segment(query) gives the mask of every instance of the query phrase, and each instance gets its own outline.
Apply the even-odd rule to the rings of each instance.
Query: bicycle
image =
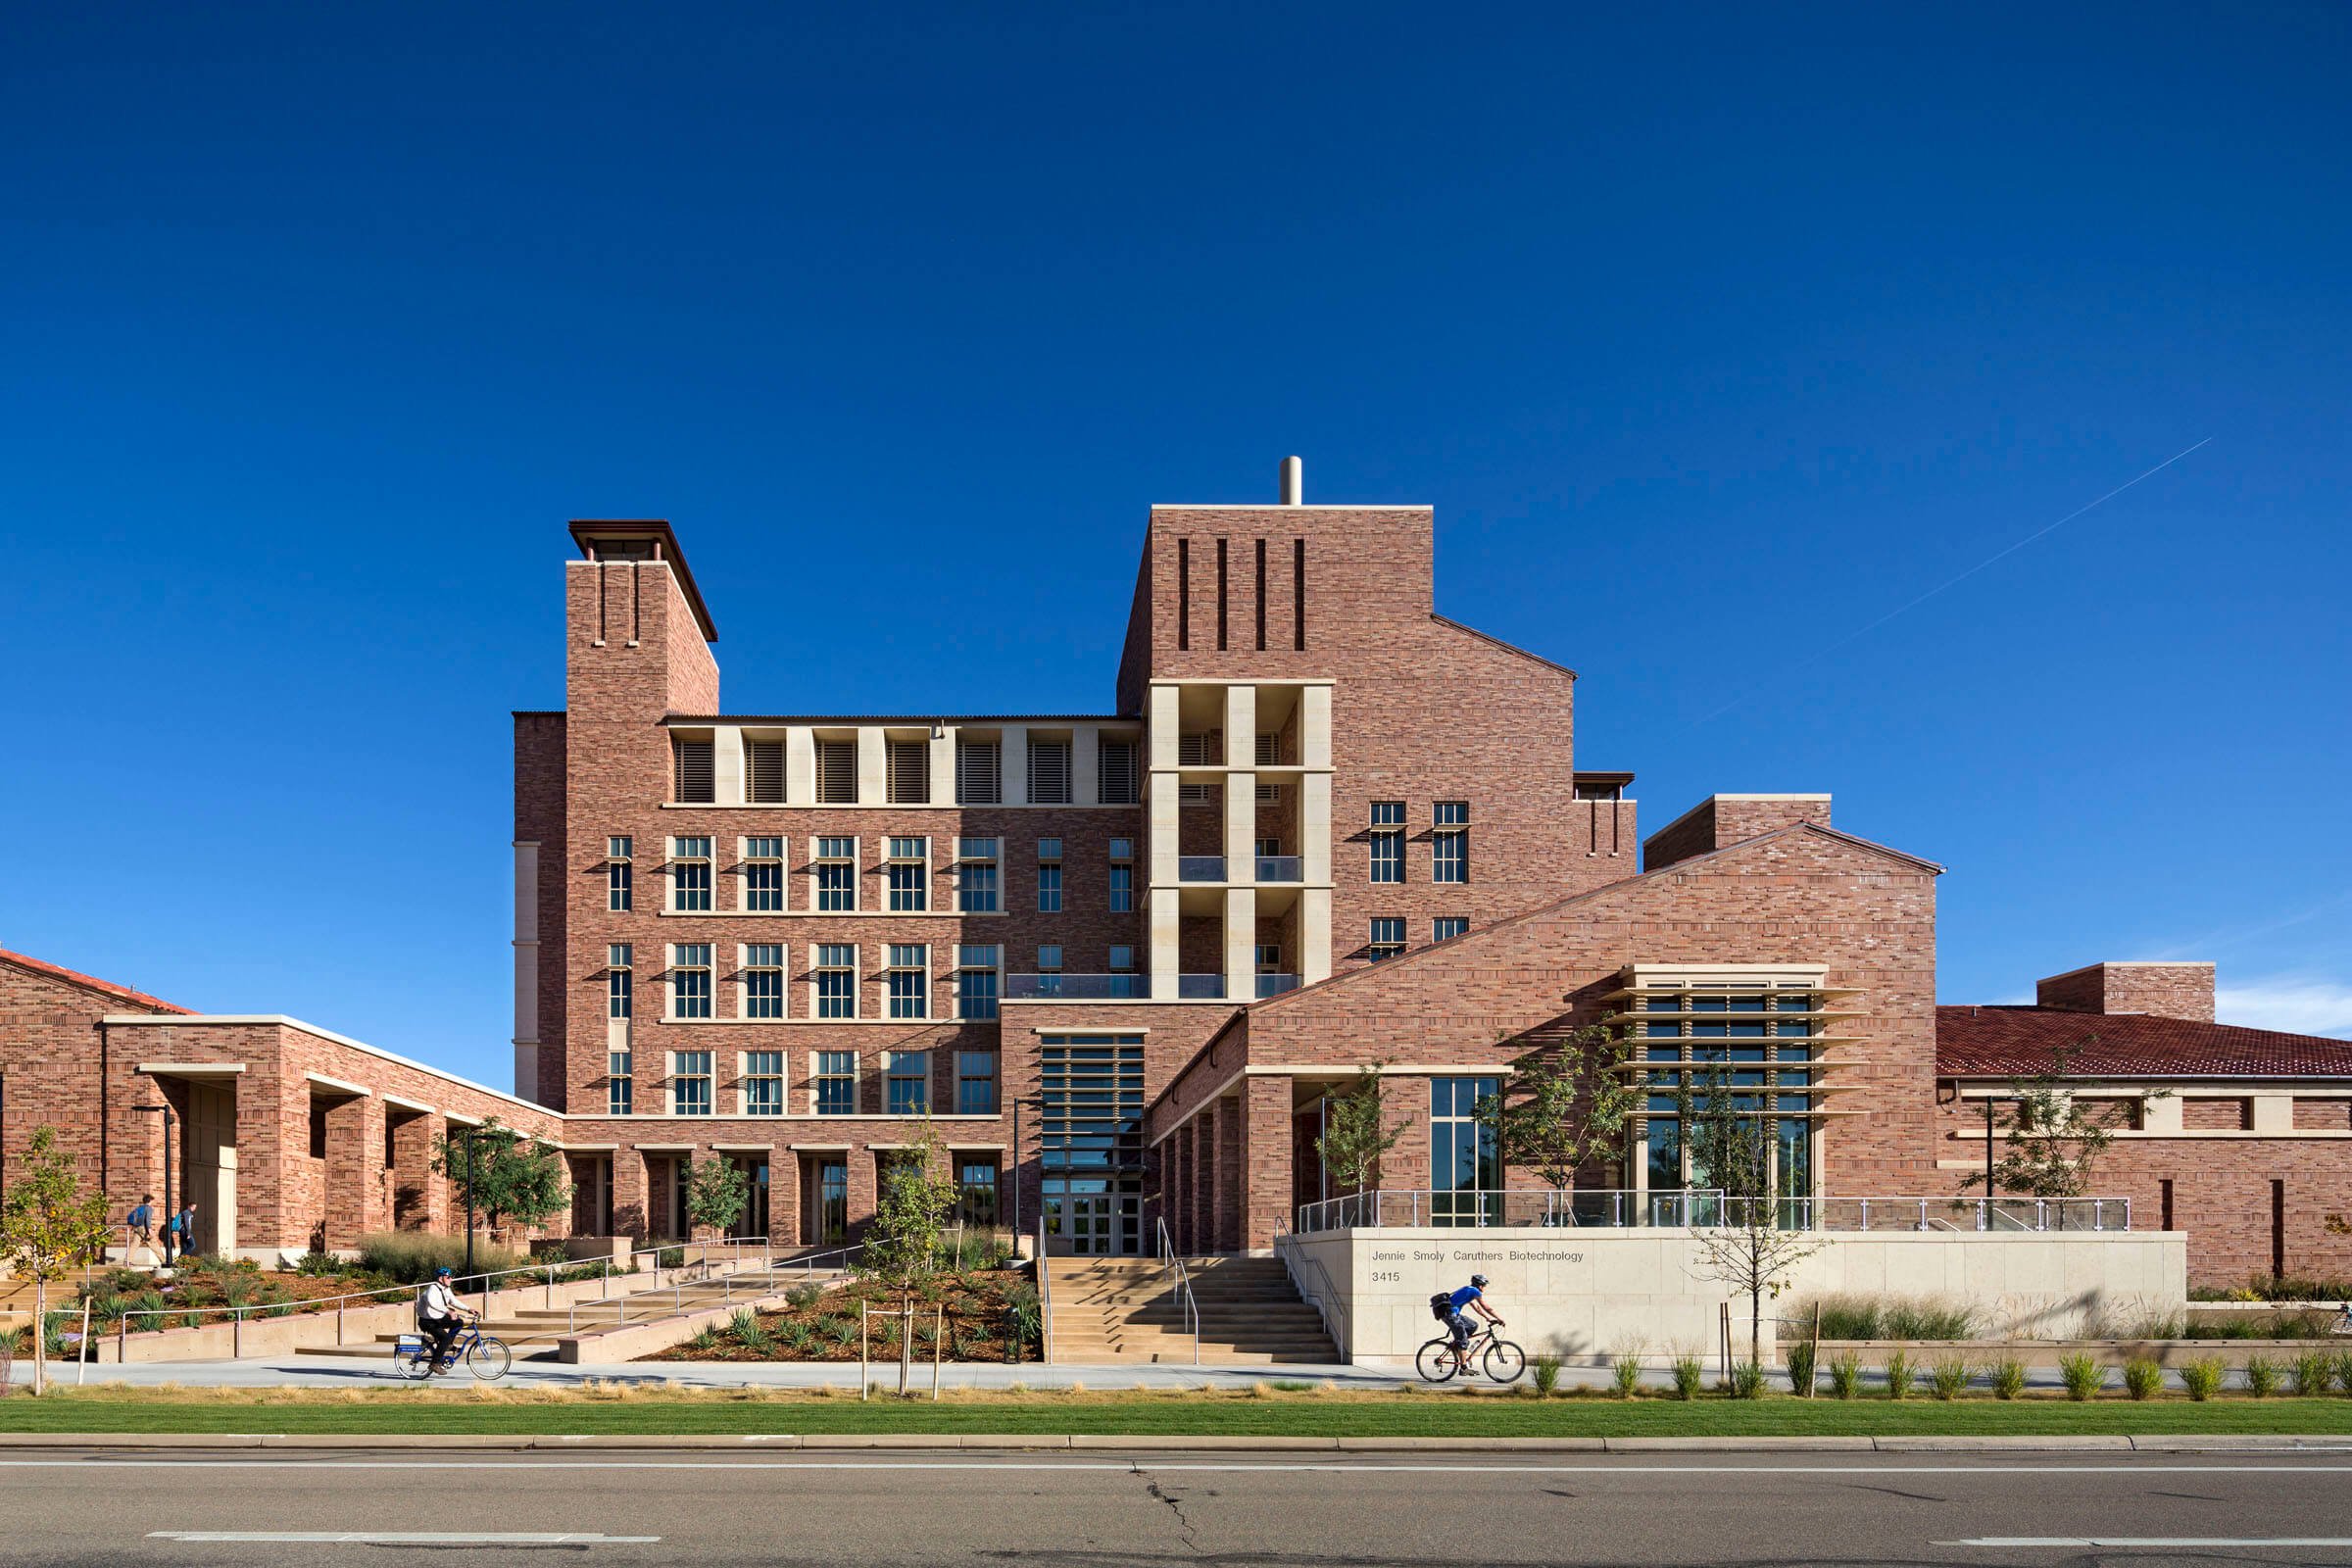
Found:
[[[1524,1372],[1527,1358],[1519,1345],[1496,1338],[1494,1325],[1488,1325],[1472,1337],[1459,1363],[1454,1356],[1451,1336],[1433,1339],[1422,1346],[1416,1357],[1416,1370],[1423,1381],[1440,1385],[1466,1371],[1474,1356],[1485,1376],[1501,1385],[1515,1382]],[[1486,1343],[1483,1354],[1478,1350],[1482,1341]]]
[[[450,1358],[453,1368],[461,1360],[478,1380],[492,1381],[504,1377],[512,1365],[512,1351],[500,1339],[484,1335],[476,1324],[465,1324],[450,1346]],[[423,1381],[435,1374],[431,1337],[421,1333],[401,1334],[396,1341],[393,1356],[394,1370],[407,1381]]]

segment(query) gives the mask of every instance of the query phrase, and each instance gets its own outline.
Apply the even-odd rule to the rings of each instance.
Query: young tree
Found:
[[[956,1204],[958,1193],[943,1159],[935,1133],[926,1120],[915,1143],[899,1152],[882,1174],[874,1216],[859,1252],[858,1272],[884,1282],[898,1298],[901,1313],[911,1314],[914,1287],[937,1271],[941,1233]],[[901,1396],[906,1394],[912,1316],[902,1316]]]
[[[749,1204],[750,1179],[731,1160],[723,1157],[696,1163],[687,1187],[687,1214],[692,1227],[713,1229],[723,1234],[731,1228]]]
[[[2055,1048],[2050,1065],[2037,1074],[2011,1078],[2009,1102],[1994,1135],[2005,1147],[1991,1167],[1993,1186],[2040,1200],[2086,1197],[2095,1164],[2111,1146],[2121,1106],[2079,1101],[2070,1088],[2075,1046]],[[1963,1192],[1984,1180],[1973,1175],[1959,1184]],[[2144,1097],[2151,1100],[2170,1096],[2171,1090],[2158,1090]],[[2086,1037],[2082,1045],[2095,1043],[2096,1035]]]
[[[435,1136],[430,1169],[463,1185],[470,1181],[473,1206],[493,1234],[504,1220],[536,1227],[570,1205],[571,1196],[560,1152],[535,1135],[525,1135],[491,1118],[467,1133]]]
[[[1677,1081],[1677,1114],[1694,1170],[1708,1186],[1722,1188],[1724,1208],[1717,1225],[1697,1229],[1698,1274],[1750,1300],[1750,1360],[1759,1362],[1762,1301],[1782,1296],[1797,1264],[1824,1249],[1805,1232],[1782,1228],[1773,1181],[1771,1119],[1759,1113],[1764,1092],[1760,1085],[1738,1085],[1726,1063],[1719,1059],[1695,1061]]]
[[[1325,1132],[1315,1142],[1316,1152],[1335,1184],[1351,1194],[1371,1190],[1383,1157],[1402,1137],[1405,1125],[1386,1126],[1383,1113],[1381,1069],[1387,1063],[1377,1061],[1360,1067],[1352,1087],[1328,1099]]]
[[[1628,1121],[1646,1094],[1622,1068],[1632,1059],[1633,1047],[1621,1028],[1595,1024],[1580,1028],[1554,1047],[1542,1048],[1517,1059],[1499,1094],[1481,1102],[1478,1114],[1494,1133],[1498,1157],[1505,1168],[1517,1166],[1539,1174],[1555,1192],[1572,1189],[1576,1172],[1593,1160],[1621,1152]]]
[[[100,1256],[110,1231],[110,1206],[104,1192],[83,1192],[71,1152],[57,1148],[54,1128],[41,1124],[34,1129],[20,1174],[8,1188],[5,1204],[0,1206],[0,1262],[34,1282],[33,1350],[35,1395],[44,1393],[47,1334],[46,1288],[49,1281],[62,1279],[75,1266]]]

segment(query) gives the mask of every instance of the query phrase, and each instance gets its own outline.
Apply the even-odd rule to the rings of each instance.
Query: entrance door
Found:
[[[822,1160],[817,1163],[817,1180],[812,1186],[812,1198],[816,1211],[811,1229],[813,1236],[822,1244],[840,1244],[846,1239],[847,1191],[847,1161]]]
[[[755,1156],[747,1156],[734,1159],[735,1168],[746,1178],[746,1203],[729,1232],[736,1238],[757,1238],[769,1236],[769,1201],[770,1182],[768,1161]]]
[[[1142,1200],[1139,1182],[1074,1180],[1046,1183],[1045,1200],[1048,1237],[1065,1242],[1069,1252],[1080,1255],[1138,1255],[1142,1250]]]
[[[188,1085],[188,1112],[185,1128],[184,1200],[196,1204],[193,1248],[202,1254],[229,1254],[236,1245],[236,1089],[233,1082],[221,1084],[191,1080]]]

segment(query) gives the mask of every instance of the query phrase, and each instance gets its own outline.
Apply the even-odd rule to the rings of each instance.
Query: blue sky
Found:
[[[510,709],[561,706],[560,572],[570,515],[666,515],[678,524],[718,621],[727,704],[746,710],[1068,710],[1105,706],[1148,504],[1272,497],[1278,458],[1304,455],[1310,500],[1433,503],[1443,611],[1580,669],[1578,761],[1633,769],[1649,829],[1711,791],[1833,790],[1839,825],[1940,860],[1944,1000],[2022,999],[2035,977],[2102,958],[2213,957],[2230,1020],[2352,1033],[2344,566],[2352,15],[2338,6],[1710,10],[1620,16],[1563,7],[625,8],[21,7],[0,63],[0,520],[9,538],[0,807],[15,825],[0,942],[216,1011],[279,1010],[504,1084],[510,1055]],[[1870,624],[2201,440],[2194,453],[1891,619]]]

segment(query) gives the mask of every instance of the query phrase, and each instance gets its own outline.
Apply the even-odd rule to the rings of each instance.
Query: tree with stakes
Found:
[[[859,1252],[858,1272],[882,1282],[898,1298],[903,1331],[899,1395],[906,1396],[910,1367],[912,1308],[915,1286],[938,1272],[942,1231],[959,1200],[957,1188],[949,1174],[936,1133],[925,1117],[916,1141],[898,1152],[881,1175],[874,1215]]]
[[[47,1125],[35,1126],[23,1159],[0,1206],[0,1260],[15,1276],[33,1280],[34,1311],[31,1331],[35,1395],[46,1393],[47,1285],[101,1254],[111,1229],[109,1204],[104,1192],[83,1192],[73,1152],[57,1147],[55,1129]]]
[[[1784,1294],[1797,1265],[1824,1248],[1805,1233],[1780,1227],[1773,1186],[1771,1121],[1761,1112],[1764,1088],[1736,1085],[1727,1063],[1717,1057],[1693,1061],[1676,1080],[1676,1111],[1697,1180],[1723,1191],[1722,1224],[1697,1229],[1698,1274],[1748,1299],[1750,1306],[1750,1361],[1759,1364],[1762,1302]]]

